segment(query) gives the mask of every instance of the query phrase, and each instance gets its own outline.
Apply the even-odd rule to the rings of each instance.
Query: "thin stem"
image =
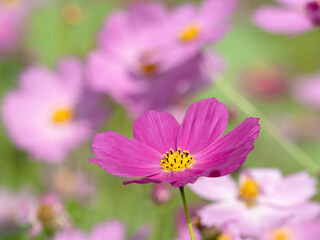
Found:
[[[246,99],[237,91],[225,80],[219,79],[216,84],[220,91],[222,92],[235,104],[245,113],[250,116],[254,115],[261,118],[261,122],[266,126],[265,130],[276,140],[276,142],[280,144],[295,160],[312,174],[316,174],[319,168],[318,164],[313,161],[308,155],[293,142],[284,134],[269,120],[253,105]]]
[[[181,195],[184,207],[184,209],[186,216],[188,227],[191,239],[192,240],[196,240],[194,234],[192,225],[189,212],[188,209],[187,203],[184,190],[184,187],[181,187],[179,188]]]

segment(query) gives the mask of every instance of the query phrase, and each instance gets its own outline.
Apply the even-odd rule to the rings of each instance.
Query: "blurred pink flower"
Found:
[[[71,218],[65,209],[63,204],[60,199],[56,194],[52,193],[48,193],[40,197],[37,202],[33,209],[30,213],[29,217],[29,221],[31,225],[31,229],[29,231],[29,235],[32,237],[39,235],[44,229],[50,230],[54,230],[69,229],[72,227],[72,222]]]
[[[104,239],[113,240],[125,240],[126,238],[126,228],[124,224],[122,222],[113,220],[110,220],[103,223],[97,225],[93,228],[89,234],[87,234],[77,229],[72,229],[62,232],[58,233],[54,238],[53,240],[106,240]],[[147,236],[143,234],[142,234],[138,237],[133,237],[132,240],[145,240]]]
[[[202,224],[206,226],[216,226],[221,229],[228,227],[238,234],[243,234],[248,236],[257,237],[264,231],[282,226],[287,223],[289,219],[296,222],[311,219],[318,215],[320,211],[320,204],[308,201],[317,193],[316,180],[312,178],[305,172],[301,172],[284,177],[277,169],[253,169],[241,173],[239,179],[239,185],[229,176],[214,179],[206,178],[201,178],[195,183],[189,186],[195,193],[204,198],[215,202],[207,205],[198,212]]]
[[[292,92],[294,97],[299,101],[304,104],[317,109],[320,109],[320,93],[319,95],[320,89],[320,73],[318,73],[313,75],[309,76],[302,77],[296,81],[296,82],[293,87],[293,91]]]
[[[170,186],[166,184],[157,184],[152,187],[152,198],[155,203],[160,204],[164,204],[168,203],[171,199],[172,198],[172,194]]]
[[[123,177],[143,177],[145,178],[125,182],[125,184],[132,183],[158,183],[165,182],[170,183],[175,187],[181,187],[188,183],[194,183],[200,176],[215,177],[224,176],[236,170],[245,160],[250,151],[254,148],[253,144],[259,134],[260,126],[257,118],[248,118],[232,131],[221,137],[227,125],[228,113],[225,105],[219,102],[214,98],[209,98],[190,105],[181,126],[171,114],[151,110],[138,118],[135,122],[133,128],[134,139],[130,139],[112,131],[96,134],[92,146],[94,153],[99,157],[90,159],[90,163],[96,163],[103,169],[112,174]]]
[[[287,77],[283,69],[279,66],[275,64],[266,62],[259,62],[244,69],[241,74],[240,77],[241,82],[240,83],[241,87],[247,94],[251,96],[256,100],[260,100],[266,102],[270,102],[270,100],[278,100],[282,98],[286,92],[287,88]]]
[[[65,59],[60,62],[57,73],[51,71],[41,66],[33,67],[22,73],[20,79],[18,89],[9,92],[3,99],[2,110],[3,123],[10,137],[15,145],[22,150],[26,151],[37,159],[55,163],[63,161],[68,154],[91,136],[94,130],[102,123],[106,116],[106,111],[103,107],[99,105],[99,98],[85,90],[85,84],[82,73],[80,63],[73,59]]]
[[[267,31],[274,33],[285,34],[298,35],[316,28],[316,27],[320,25],[320,5],[318,1],[312,0],[275,0],[282,6],[264,6],[257,10],[253,16],[253,20],[257,26]]]
[[[207,0],[199,11],[192,5],[184,6],[171,12],[166,9],[164,5],[158,2],[141,3],[134,5],[126,11],[117,11],[109,17],[100,33],[98,40],[98,48],[89,54],[87,66],[88,74],[93,89],[100,92],[109,93],[113,99],[123,105],[132,115],[137,116],[149,109],[163,110],[176,102],[182,96],[211,84],[209,75],[223,70],[222,60],[218,56],[203,52],[204,44],[218,40],[228,28],[225,19],[231,14],[234,4],[234,0]]]
[[[48,178],[48,174],[45,175],[45,180],[49,180],[48,185],[49,185],[50,189],[65,198],[71,198],[81,202],[85,202],[91,199],[94,195],[96,188],[93,176],[92,176],[85,172],[78,169],[73,169],[65,167],[60,167],[49,173],[49,179]]]
[[[36,203],[36,198],[33,194],[31,190],[27,189],[23,189],[17,192],[13,192],[5,188],[1,188],[0,191],[0,235],[4,236],[8,233],[14,232],[18,228],[27,226],[28,224],[29,215]]]

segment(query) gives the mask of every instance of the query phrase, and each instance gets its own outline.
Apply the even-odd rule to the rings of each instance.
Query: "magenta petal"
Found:
[[[164,154],[171,149],[176,149],[176,142],[179,125],[175,118],[170,114],[161,112],[153,111],[149,111],[138,118],[135,122],[133,126],[133,134],[135,139],[142,142],[159,151],[159,153]]]
[[[157,151],[146,145],[136,140],[127,138],[119,134],[112,131],[110,131],[100,134],[95,134],[95,137],[92,143],[92,147],[94,152],[99,158],[91,158],[90,163],[96,163],[103,169],[112,174],[123,177],[141,177],[155,174],[163,169],[160,164],[162,156]]]
[[[194,158],[196,162],[194,165],[194,169],[203,169],[207,173],[204,175],[211,177],[216,177],[225,175],[230,173],[234,171],[241,166],[241,165],[245,160],[247,156],[254,147],[253,143],[258,136],[260,130],[259,119],[257,118],[248,118],[233,130],[220,139],[214,144],[205,150],[195,155]]]
[[[183,150],[188,150],[191,154],[195,154],[205,149],[212,144],[221,136],[225,129],[227,124],[228,118],[228,113],[225,105],[219,102],[214,98],[209,98],[211,99],[206,99],[193,104],[189,108],[185,116],[182,124],[179,131],[177,142],[177,147],[179,147]]]
[[[123,185],[126,185],[134,183],[141,184],[156,183],[161,183],[161,181],[159,180],[146,177],[146,178],[132,180],[123,182]]]

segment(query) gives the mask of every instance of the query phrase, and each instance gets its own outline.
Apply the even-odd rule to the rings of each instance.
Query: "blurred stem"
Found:
[[[236,90],[233,87],[229,82],[225,80],[220,77],[216,82],[216,85],[222,93],[226,96],[245,113],[249,116],[253,116],[260,117],[262,123],[266,126],[265,130],[274,138],[276,142],[280,144],[292,157],[294,159],[301,165],[311,173],[315,175],[318,171],[319,166],[302,150],[284,134],[269,120],[252,104]]]
[[[184,187],[180,187],[179,189],[181,194],[182,200],[183,201],[184,209],[186,216],[188,227],[191,239],[191,240],[195,240],[195,238],[192,225],[189,212],[188,209],[187,203],[184,190]]]

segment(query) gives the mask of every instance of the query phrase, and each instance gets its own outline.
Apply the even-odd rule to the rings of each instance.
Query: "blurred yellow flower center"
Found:
[[[232,236],[230,234],[224,233],[222,234],[220,234],[217,238],[217,240],[232,240]]]
[[[61,10],[61,17],[64,22],[70,25],[75,25],[81,22],[83,19],[84,14],[83,9],[81,6],[75,3],[67,3],[69,4],[64,5]]]
[[[292,236],[289,230],[290,229],[283,228],[280,228],[273,230],[271,236],[273,237],[270,239],[275,240],[292,240],[291,236]]]
[[[156,73],[158,65],[156,64],[143,64],[141,65],[141,69],[145,74],[149,75],[153,75],[152,74]]]
[[[181,150],[179,147],[178,151],[174,152],[173,149],[169,149],[171,150],[162,156],[164,157],[161,161],[161,165],[165,171],[172,171],[176,172],[181,171],[185,169],[192,168],[192,164],[195,162],[192,155],[189,154],[189,151],[185,151],[181,152]]]
[[[38,208],[38,210],[37,217],[42,224],[46,227],[48,228],[52,227],[55,217],[56,216],[54,211],[51,205],[45,204],[40,204]]]
[[[182,42],[189,42],[196,38],[199,35],[200,31],[198,26],[194,24],[187,26],[186,28],[182,30],[179,37]]]
[[[16,5],[21,1],[17,0],[0,0],[0,4],[1,3],[6,6],[12,6]]]
[[[240,198],[245,201],[248,206],[252,206],[254,204],[255,200],[259,193],[259,185],[252,179],[248,177],[247,176],[241,184],[240,182],[239,192]]]
[[[73,115],[73,111],[69,108],[62,108],[57,110],[56,110],[53,115],[53,121],[56,123],[63,123],[68,122],[72,119]]]

